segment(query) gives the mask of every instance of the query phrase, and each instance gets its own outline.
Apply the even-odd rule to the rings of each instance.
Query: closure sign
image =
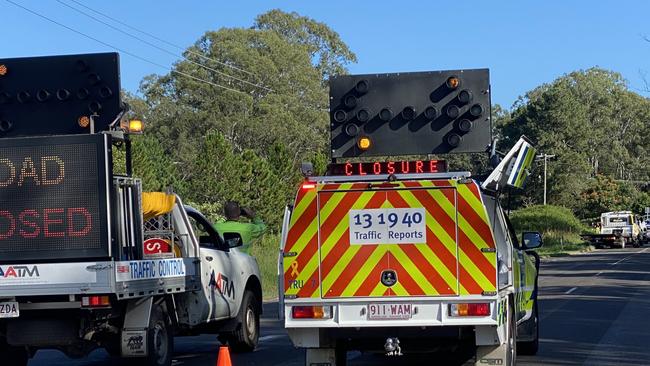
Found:
[[[349,210],[350,244],[362,245],[369,244],[411,244],[426,243],[426,233],[425,212],[425,208],[388,208],[384,209]]]

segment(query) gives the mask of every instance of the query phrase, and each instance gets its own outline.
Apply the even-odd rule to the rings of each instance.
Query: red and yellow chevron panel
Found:
[[[400,182],[378,187],[369,188],[368,183],[336,183],[320,184],[314,189],[300,191],[296,199],[284,252],[285,298],[333,298],[399,296],[450,296],[496,292],[496,258],[494,239],[477,185],[473,182],[465,184],[445,180]],[[410,235],[411,219],[420,226],[412,234],[422,235],[397,239],[385,240],[386,235],[372,232],[360,240],[356,231],[351,235],[351,222],[357,227],[365,227],[361,219],[373,221],[400,227]],[[386,286],[381,282],[382,272],[389,270],[395,274],[398,280],[394,285]],[[371,235],[384,235],[380,240]]]

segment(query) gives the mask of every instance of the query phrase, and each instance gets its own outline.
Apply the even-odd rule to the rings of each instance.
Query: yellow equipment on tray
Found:
[[[147,221],[155,217],[169,213],[172,211],[176,201],[175,199],[175,195],[161,192],[142,192],[142,211],[144,220]],[[175,243],[173,248],[175,257],[180,257],[182,256],[180,247]]]
[[[163,193],[164,192],[143,192],[142,197],[142,207],[144,219],[145,221],[157,216],[163,215],[172,211],[175,203],[175,195]]]

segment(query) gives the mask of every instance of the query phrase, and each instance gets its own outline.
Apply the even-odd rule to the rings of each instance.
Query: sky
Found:
[[[528,91],[572,71],[596,66],[620,72],[629,83],[631,89],[644,95],[643,73],[650,72],[650,45],[642,36],[650,34],[647,16],[650,12],[650,2],[644,0],[628,1],[577,1],[546,0],[542,1],[436,1],[432,0],[362,1],[215,0],[185,0],[179,1],[155,0],[74,0],[94,9],[184,48],[192,44],[206,31],[235,27],[250,27],[257,15],[274,8],[296,12],[324,23],[340,34],[342,39],[358,57],[358,62],[348,66],[353,74],[480,68],[490,68],[493,103],[507,108]],[[0,58],[113,51],[113,46],[166,67],[162,68],[123,53],[121,57],[122,88],[136,93],[143,77],[150,74],[165,74],[178,58],[144,44],[80,14],[59,2],[79,7],[71,0],[0,0],[3,34],[0,38]],[[8,1],[17,3],[67,26],[78,30],[104,43],[91,40],[15,6]],[[174,53],[181,53],[177,49],[161,44]]]

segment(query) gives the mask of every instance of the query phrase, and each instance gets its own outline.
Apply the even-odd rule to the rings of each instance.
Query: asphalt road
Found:
[[[643,249],[601,250],[587,254],[543,260],[540,281],[540,350],[537,356],[520,357],[518,365],[650,365],[650,248]],[[275,319],[277,304],[265,304],[265,315],[262,321],[262,335],[259,349],[252,354],[233,355],[233,366],[270,365],[302,365],[305,352],[293,348],[279,321]],[[215,365],[219,343],[214,336],[180,337],[175,342],[175,365],[198,366]],[[462,365],[470,356],[463,352],[442,355],[408,356],[393,358],[352,352],[347,355],[351,366],[380,365],[429,365],[434,359],[437,364]],[[98,366],[119,364],[102,350],[97,350],[84,360],[71,360],[57,351],[39,351],[34,359],[30,361],[29,366]]]

